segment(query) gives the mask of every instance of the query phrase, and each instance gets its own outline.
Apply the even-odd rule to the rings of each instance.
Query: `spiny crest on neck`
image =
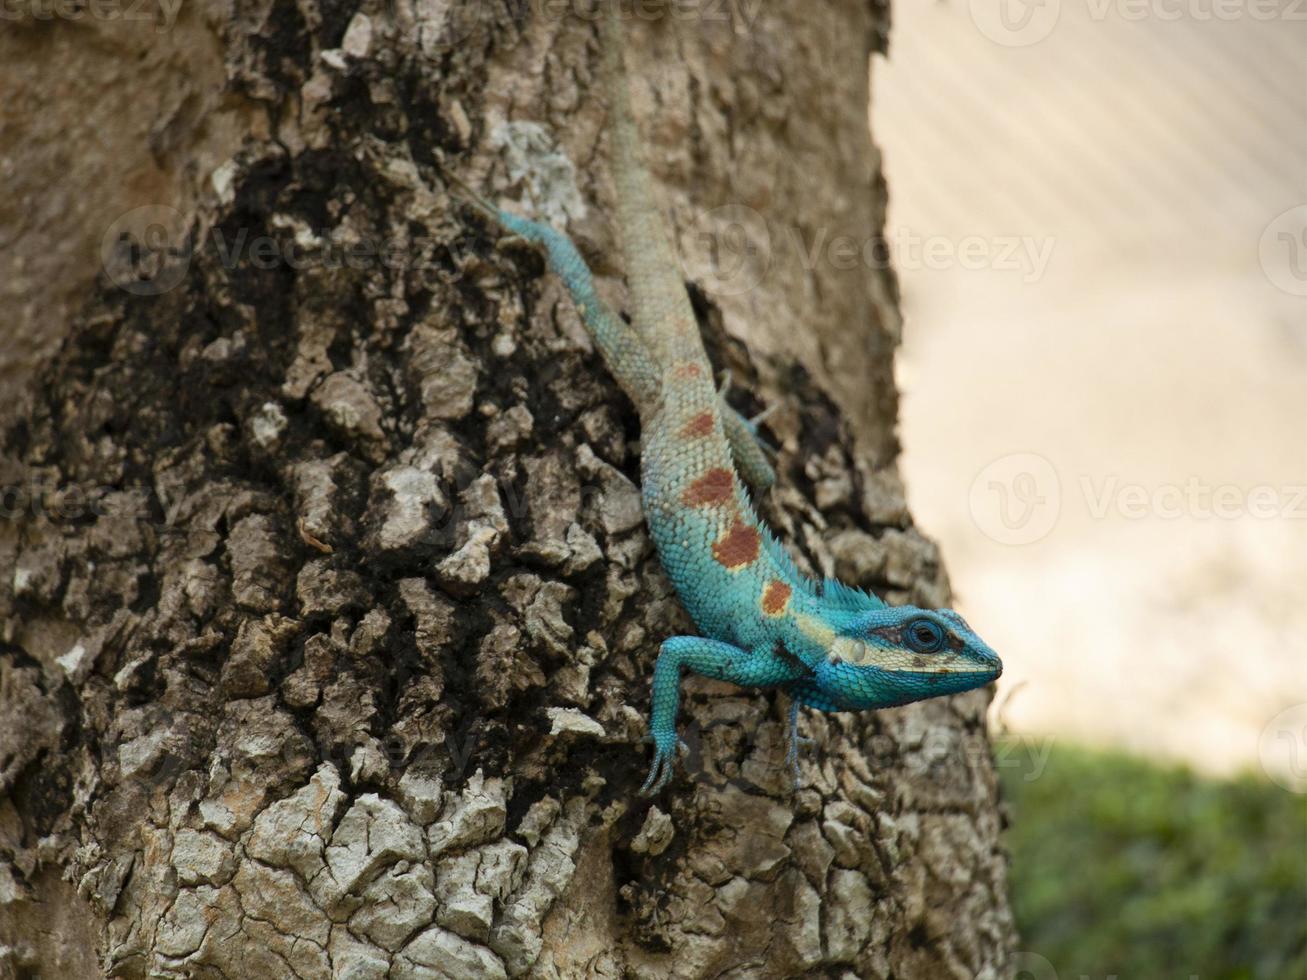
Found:
[[[885,603],[877,597],[860,589],[849,586],[833,578],[826,577],[821,584],[820,598],[827,605],[840,610],[853,613],[873,611],[885,607]]]
[[[770,530],[760,522],[764,549],[791,585],[811,598],[834,610],[853,614],[885,608],[885,602],[863,590],[849,586],[831,577],[818,581],[804,574],[798,569],[789,553]]]

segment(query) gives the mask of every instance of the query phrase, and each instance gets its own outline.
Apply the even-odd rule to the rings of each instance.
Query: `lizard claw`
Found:
[[[644,741],[655,745],[656,749],[649,773],[644,783],[638,791],[638,795],[646,797],[656,795],[670,780],[674,773],[676,755],[688,755],[689,749],[684,740],[660,740],[653,736],[645,736]]]
[[[717,394],[720,399],[724,400],[726,395],[731,388],[732,380],[732,376],[729,369],[725,369],[721,372],[719,385],[717,389]]]
[[[647,797],[655,795],[664,787],[671,778],[674,766],[670,757],[661,753],[657,754],[645,781],[638,791],[638,796]]]
[[[756,431],[757,427],[774,413],[779,407],[780,402],[774,402],[747,420],[752,428]]]

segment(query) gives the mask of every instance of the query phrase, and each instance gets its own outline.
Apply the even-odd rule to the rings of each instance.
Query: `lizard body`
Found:
[[[567,236],[550,227],[503,211],[469,193],[474,202],[508,230],[543,247],[551,269],[561,278],[609,367],[638,410],[641,424],[641,480],[644,512],[663,567],[702,636],[675,636],[662,642],[653,677],[651,732],[656,754],[642,792],[655,793],[671,778],[677,745],[676,727],[681,673],[686,670],[745,686],[783,689],[792,697],[790,762],[796,767],[797,712],[800,705],[830,711],[888,707],[983,686],[1001,673],[999,658],[954,611],[888,606],[874,596],[829,579],[819,584],[803,575],[754,510],[741,470],[755,489],[765,489],[773,476],[750,425],[725,405],[715,386],[695,317],[642,159],[622,64],[619,15],[610,13],[601,20],[604,73],[611,102],[609,135],[617,203],[616,221],[629,291],[633,326],[628,326],[597,298],[589,269]]]

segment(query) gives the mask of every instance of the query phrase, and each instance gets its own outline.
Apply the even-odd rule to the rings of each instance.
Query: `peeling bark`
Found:
[[[689,679],[681,724],[692,749],[671,789],[652,805],[632,795],[644,777],[648,682],[659,638],[691,628],[660,569],[639,514],[637,421],[537,254],[505,242],[441,190],[440,162],[493,193],[569,219],[618,304],[593,22],[574,5],[372,3],[356,11],[306,0],[297,4],[239,3],[188,25],[219,51],[225,112],[252,121],[199,191],[184,183],[220,139],[198,121],[173,134],[164,204],[183,206],[184,228],[165,250],[126,234],[3,437],[0,608],[0,975],[152,977],[739,976],[1004,977],[1015,936],[1006,901],[997,788],[984,727],[985,692],[875,713],[806,716],[815,743],[806,788],[790,793],[780,696]],[[711,6],[632,24],[635,97],[715,364],[733,375],[732,398],[744,411],[775,403],[780,481],[761,509],[804,565],[924,606],[944,604],[948,586],[935,547],[912,527],[895,468],[893,354],[898,321],[892,277],[882,270],[803,260],[830,237],[882,226],[884,191],[865,132],[866,58],[887,27],[884,8],[851,3]],[[736,263],[716,236],[740,216],[754,249]]]

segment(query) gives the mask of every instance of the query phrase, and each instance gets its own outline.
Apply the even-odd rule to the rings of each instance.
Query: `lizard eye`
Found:
[[[942,627],[927,619],[921,618],[909,622],[903,633],[906,645],[915,652],[924,653],[931,653],[939,651],[944,645],[945,635]]]

